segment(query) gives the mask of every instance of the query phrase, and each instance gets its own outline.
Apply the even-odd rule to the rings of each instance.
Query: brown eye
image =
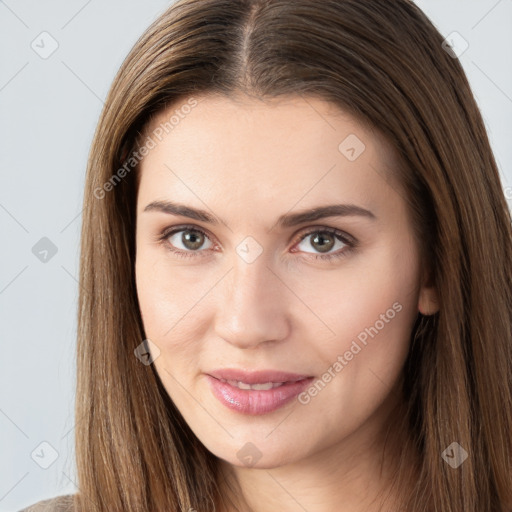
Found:
[[[165,238],[176,250],[197,252],[204,245],[205,241],[210,239],[201,231],[196,229],[182,228],[173,231],[165,235]],[[206,250],[212,245],[205,247]]]
[[[322,229],[322,230],[318,229],[314,231],[310,231],[301,237],[300,242],[297,246],[300,250],[307,253],[311,253],[312,252],[305,249],[312,248],[318,253],[329,253],[335,246],[338,241],[338,249],[343,249],[346,247],[351,247],[352,245],[348,237],[344,237],[342,234],[335,231]],[[303,243],[303,247],[299,246]]]
[[[336,229],[323,227],[322,229],[311,229],[300,237],[298,242],[291,251],[292,253],[303,252],[316,259],[325,260],[340,258],[346,255],[357,246],[357,240],[350,236]],[[159,242],[163,243],[166,248],[176,256],[183,257],[206,256],[207,251],[201,249],[212,249],[214,245],[208,235],[201,229],[191,226],[182,226],[165,230],[158,238]],[[339,250],[333,251],[337,244],[340,245]],[[300,244],[306,245],[306,247],[300,248]],[[309,237],[309,245],[305,240]],[[313,249],[313,252],[307,250],[308,248]],[[210,242],[205,246],[205,242]],[[298,251],[295,247],[299,247]]]
[[[314,248],[318,250],[323,253],[330,251],[334,245],[336,241],[335,237],[333,235],[324,233],[317,233],[314,237],[310,239],[310,245]]]
[[[303,252],[308,254],[307,258],[312,258],[316,260],[320,260],[333,262],[349,255],[358,247],[358,241],[352,236],[334,228],[322,226],[315,229],[311,228],[305,233],[299,236],[299,242],[292,248],[291,253]],[[308,251],[311,247],[314,251]]]

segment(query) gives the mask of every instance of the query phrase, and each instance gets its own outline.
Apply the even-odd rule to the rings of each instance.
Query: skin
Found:
[[[153,364],[172,400],[201,442],[219,458],[222,475],[239,480],[243,510],[264,511],[352,512],[380,510],[377,494],[389,490],[390,465],[380,466],[385,426],[399,400],[397,387],[409,346],[411,330],[419,310],[427,315],[436,312],[436,290],[427,286],[404,197],[391,175],[397,162],[391,146],[379,135],[333,105],[317,98],[290,97],[261,101],[246,97],[205,96],[143,159],[137,200],[136,257],[136,284],[145,333],[160,351]],[[335,376],[306,405],[295,400],[270,413],[252,417],[230,410],[212,395],[204,373],[224,366],[246,369],[277,369],[321,378],[329,367]],[[337,203],[355,204],[374,213],[375,220],[361,216],[330,217],[288,228],[275,227],[279,215]],[[356,238],[357,248],[327,262],[313,257],[324,254],[314,234],[331,227]],[[227,222],[216,225],[158,211],[143,211],[150,202],[170,200],[207,211]],[[373,338],[336,373],[332,368],[339,355],[345,354],[362,331],[373,325],[397,302],[402,308]],[[197,248],[182,239],[183,231],[158,243],[158,236],[167,228],[185,225],[202,229]],[[356,134],[366,149],[352,162],[337,148],[349,134]],[[237,254],[237,245],[252,236],[263,252],[250,264]],[[245,465],[236,454],[250,441],[261,455],[254,465]],[[347,244],[326,233],[332,254],[348,248]],[[148,134],[179,107],[175,105],[152,120]],[[165,244],[191,254],[190,258],[180,258],[165,248]],[[382,510],[394,510],[392,495]],[[300,240],[313,227],[318,231]]]

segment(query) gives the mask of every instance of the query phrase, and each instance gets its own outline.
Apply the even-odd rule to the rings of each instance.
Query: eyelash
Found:
[[[321,255],[308,253],[310,257],[325,261],[342,258],[355,249],[357,245],[357,241],[351,237],[336,229],[327,227],[312,228],[307,231],[300,234],[294,245],[299,243],[310,235],[315,234],[323,234],[327,233],[333,235],[346,245],[342,250],[334,253]],[[165,248],[177,256],[185,258],[194,257],[197,253],[202,251],[183,251],[178,249],[174,249],[167,241],[170,236],[181,231],[191,231],[198,232],[209,239],[211,239],[204,230],[198,227],[190,225],[186,225],[165,229],[158,235],[157,242],[163,244]]]

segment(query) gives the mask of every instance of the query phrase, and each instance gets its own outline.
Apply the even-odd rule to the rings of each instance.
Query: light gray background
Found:
[[[0,268],[1,359],[0,384],[0,512],[15,511],[38,500],[76,491],[73,440],[74,430],[75,346],[80,217],[86,158],[103,101],[113,78],[124,58],[141,33],[171,2],[160,0],[140,1],[102,0],[51,0],[44,2],[17,0],[0,1],[0,213],[2,246]],[[445,37],[456,30],[470,45],[460,57],[481,108],[500,169],[503,185],[512,205],[512,0],[417,0],[419,4]],[[39,260],[31,249],[45,236],[58,248],[55,255],[48,254],[46,263]],[[32,48],[31,43],[41,52],[51,49],[51,38],[40,35],[45,30],[58,44],[57,50],[45,60]],[[49,443],[59,455],[46,470],[40,466],[52,462],[53,450],[41,442]]]

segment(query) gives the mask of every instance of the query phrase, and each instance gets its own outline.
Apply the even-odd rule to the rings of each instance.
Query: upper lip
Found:
[[[246,383],[247,384],[261,384],[270,382],[275,383],[303,380],[311,376],[274,370],[245,371],[240,369],[230,368],[225,368],[209,372],[207,374],[217,379],[232,380]]]

